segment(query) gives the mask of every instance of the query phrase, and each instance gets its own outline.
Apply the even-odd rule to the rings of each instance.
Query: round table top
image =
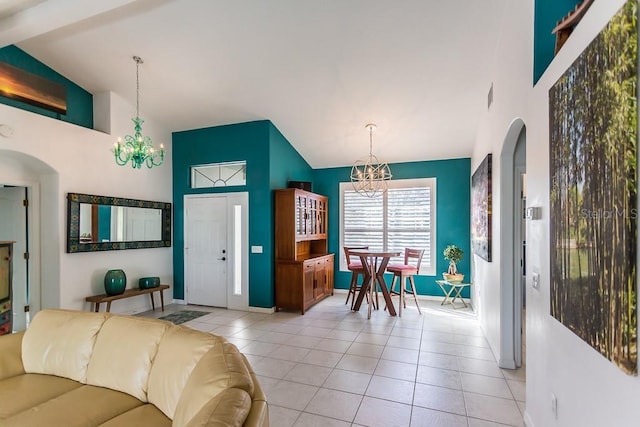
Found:
[[[350,256],[351,255],[357,256],[374,257],[389,257],[398,256],[402,253],[400,252],[387,252],[369,251],[360,250],[356,251],[349,251]]]

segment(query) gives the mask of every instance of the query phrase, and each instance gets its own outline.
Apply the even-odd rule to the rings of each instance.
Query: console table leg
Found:
[[[154,295],[154,292],[150,292],[149,294],[151,299],[152,309],[153,310],[155,310],[155,303],[153,295]]]
[[[111,301],[108,301],[107,304],[106,312],[110,312]]]
[[[100,311],[99,310],[100,303],[96,302],[94,304],[94,310],[96,313]]]
[[[164,305],[163,290],[159,290],[160,297],[161,301],[161,306],[163,313],[164,311]]]

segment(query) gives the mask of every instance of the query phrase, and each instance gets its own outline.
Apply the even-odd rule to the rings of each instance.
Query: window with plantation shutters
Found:
[[[395,180],[390,182],[388,190],[371,198],[360,195],[353,190],[351,183],[340,183],[341,203],[341,232],[342,246],[368,246],[371,251],[401,251],[401,256],[391,260],[391,262],[403,263],[404,248],[425,249],[420,275],[435,275],[434,247],[435,243],[435,177],[425,179]],[[342,270],[346,270],[346,262],[342,254],[340,265]]]

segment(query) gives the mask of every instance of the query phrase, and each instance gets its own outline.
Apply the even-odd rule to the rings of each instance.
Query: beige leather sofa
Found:
[[[142,427],[149,426],[269,426],[267,400],[248,362],[235,346],[223,338],[160,320],[118,315],[60,310],[44,310],[36,315],[26,332],[0,337],[0,426],[66,426]]]

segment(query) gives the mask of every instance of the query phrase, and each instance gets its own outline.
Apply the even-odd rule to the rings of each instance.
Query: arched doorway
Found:
[[[14,269],[19,274],[14,274],[13,292],[14,296],[14,331],[24,329],[28,323],[30,314],[37,312],[43,307],[58,307],[60,290],[59,266],[60,258],[60,228],[58,218],[59,207],[58,186],[58,174],[51,166],[32,156],[11,150],[0,150],[0,185],[8,187],[6,193],[22,193],[28,202],[23,215],[13,215],[3,216],[0,221],[12,221],[14,224],[3,224],[2,230],[14,229],[12,235],[7,238],[19,242],[20,253],[14,253]],[[46,287],[41,284],[46,277]]]
[[[524,122],[518,118],[511,123],[504,142],[500,158],[501,181],[500,188],[500,210],[503,214],[500,225],[501,265],[500,278],[501,287],[500,292],[501,297],[500,336],[500,347],[499,364],[501,368],[516,369],[522,365],[523,310],[524,297],[523,276],[525,268],[526,229],[523,222],[524,199],[526,188],[525,182],[526,166],[526,128]]]

